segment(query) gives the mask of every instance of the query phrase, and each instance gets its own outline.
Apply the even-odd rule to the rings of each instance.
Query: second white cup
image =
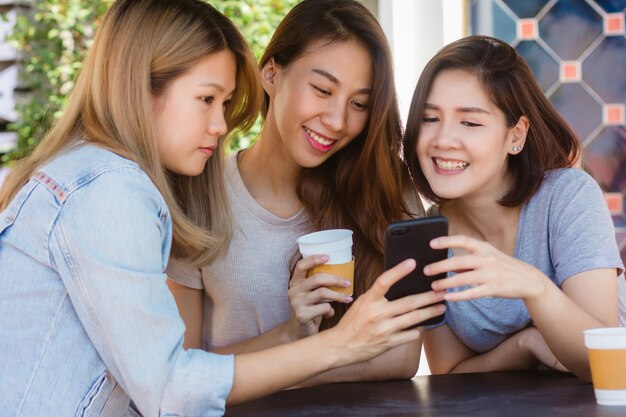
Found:
[[[329,256],[329,260],[325,264],[342,264],[352,261],[352,231],[347,229],[331,229],[311,233],[304,235],[297,239],[299,249],[303,257],[319,254],[325,254]]]

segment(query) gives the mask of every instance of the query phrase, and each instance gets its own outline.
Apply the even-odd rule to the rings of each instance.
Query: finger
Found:
[[[303,281],[307,278],[306,275],[308,270],[318,265],[320,265],[328,261],[328,255],[313,255],[300,260],[296,264],[292,277],[290,281],[290,285],[299,283]]]
[[[464,235],[453,235],[451,236],[444,236],[438,237],[430,241],[431,248],[436,249],[452,249],[450,248],[464,249],[470,252],[474,252],[483,246],[484,242],[478,240]]]
[[[488,273],[483,270],[470,270],[465,272],[459,273],[449,277],[433,281],[431,286],[434,290],[439,291],[466,286],[473,286],[486,285],[489,281]]]
[[[329,302],[333,302],[348,303],[353,301],[352,297],[342,293],[338,292],[326,287],[320,287],[313,291],[302,295],[300,298],[301,302],[307,305],[311,305]]]
[[[317,273],[307,278],[306,287],[314,288],[325,287],[333,287],[331,286],[348,288],[353,283],[340,276],[332,274],[326,273]]]
[[[386,271],[378,277],[372,286],[364,295],[369,298],[375,298],[382,299],[391,286],[416,268],[416,263],[414,259],[407,259],[394,267]]]
[[[413,310],[395,317],[388,322],[395,329],[399,330],[408,328],[419,324],[434,317],[444,314],[445,310],[445,304],[438,304],[415,310]]]
[[[458,255],[427,265],[424,267],[423,271],[425,275],[430,276],[451,272],[457,272],[477,269],[483,266],[484,261],[480,256],[472,255]]]
[[[439,292],[429,291],[428,292],[407,296],[391,301],[385,309],[389,316],[396,316],[404,314],[411,311],[418,310],[433,304],[438,303],[444,300],[445,292],[443,291]]]
[[[448,292],[444,297],[445,301],[454,302],[463,301],[486,297],[493,296],[491,293],[487,292],[483,286],[477,286],[462,291]]]
[[[302,325],[306,324],[320,317],[332,317],[334,314],[334,310],[329,303],[322,303],[324,304],[319,304],[300,309],[301,310],[296,311],[296,315],[298,322]]]
[[[394,334],[389,337],[388,346],[391,348],[397,346],[415,341],[419,339],[423,336],[423,330],[420,328],[412,328],[414,329],[401,330]]]

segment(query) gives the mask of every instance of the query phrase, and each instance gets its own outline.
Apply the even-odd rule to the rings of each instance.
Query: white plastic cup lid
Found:
[[[303,257],[319,254],[325,254],[329,256],[328,264],[340,264],[352,261],[352,231],[348,229],[331,229],[310,233],[302,236],[297,239],[300,251]]]
[[[626,349],[626,328],[620,327],[614,327],[612,328],[601,328],[591,329],[583,331],[586,347],[590,349]]]

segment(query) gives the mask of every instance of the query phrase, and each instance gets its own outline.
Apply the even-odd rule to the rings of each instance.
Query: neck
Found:
[[[442,208],[441,213],[448,218],[450,225],[450,234],[462,234],[488,242],[505,253],[513,254],[521,210],[521,206],[511,207],[506,207],[499,204],[495,201],[481,203],[476,201],[469,202],[461,200],[456,200],[446,203]]]
[[[294,162],[278,137],[267,124],[262,130],[259,138],[254,145],[239,153],[238,164],[241,177],[248,190],[256,201],[271,212],[282,217],[289,217],[301,209],[301,205],[296,193],[298,178],[302,168]]]

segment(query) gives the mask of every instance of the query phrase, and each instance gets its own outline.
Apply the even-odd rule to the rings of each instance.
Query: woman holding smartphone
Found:
[[[3,416],[100,416],[223,415],[225,405],[249,400],[289,386],[332,368],[366,360],[396,346],[420,339],[420,330],[402,330],[439,312],[421,306],[432,303],[434,293],[388,303],[383,296],[390,285],[415,267],[411,260],[384,274],[334,329],[304,340],[251,354],[221,355],[183,348],[184,326],[166,284],[164,271],[171,250],[200,262],[216,253],[227,237],[205,227],[228,213],[223,202],[219,147],[229,128],[243,128],[257,117],[259,89],[254,61],[240,33],[230,21],[206,3],[198,0],[117,0],[107,12],[61,119],[29,157],[16,164],[0,192],[0,395]],[[199,187],[212,191],[212,199],[193,200]],[[179,208],[202,204],[207,210],[188,215]]]
[[[245,352],[258,350],[315,333],[336,324],[353,299],[364,293],[383,270],[383,235],[388,222],[423,215],[423,209],[400,155],[401,128],[396,100],[390,51],[384,34],[375,18],[360,2],[353,0],[304,0],[293,8],[279,25],[260,62],[262,84],[265,92],[264,121],[258,140],[254,145],[227,158],[225,169],[230,202],[234,215],[232,242],[226,255],[199,269],[188,262],[171,261],[168,267],[169,282],[187,326],[187,345],[218,352]],[[353,298],[325,287],[344,285],[344,280],[336,276],[319,274],[305,280],[307,270],[326,261],[321,257],[307,258],[292,270],[297,250],[296,239],[307,232],[345,227],[354,231],[355,285]],[[418,341],[398,348],[373,361],[334,371],[318,378],[316,382],[410,378],[416,374],[422,344]]]
[[[538,362],[557,369],[567,369],[583,379],[590,380],[588,359],[581,331],[591,328],[616,325],[618,318],[617,278],[623,267],[616,244],[613,225],[600,189],[589,175],[573,167],[581,151],[578,140],[541,91],[525,61],[506,43],[490,37],[471,36],[452,43],[437,53],[425,67],[414,93],[405,137],[404,154],[420,192],[437,205],[433,208],[449,220],[450,236],[433,239],[431,248],[450,250],[453,256],[424,268],[426,275],[449,273],[448,278],[433,282],[432,289],[447,290],[445,323],[427,331],[424,343],[431,371],[437,373],[523,369],[536,366]]]

